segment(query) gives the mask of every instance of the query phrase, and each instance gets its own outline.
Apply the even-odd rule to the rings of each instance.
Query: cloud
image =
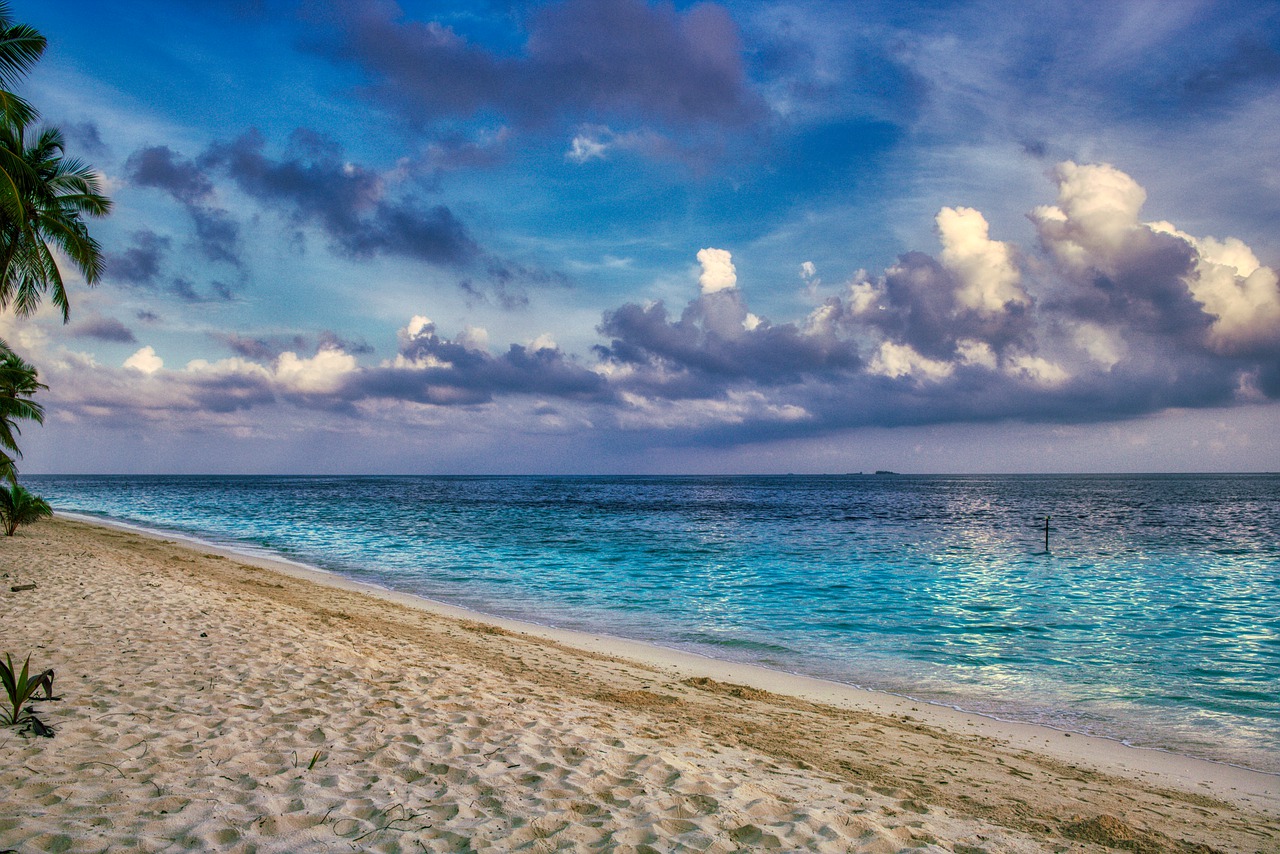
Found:
[[[226,263],[241,270],[244,265],[239,256],[239,225],[228,212],[212,204],[214,193],[214,183],[204,164],[185,159],[166,146],[151,146],[136,150],[125,163],[126,174],[135,185],[163,190],[185,207],[194,222],[197,244],[206,260]]]
[[[940,380],[949,376],[954,372],[956,366],[951,363],[928,358],[917,352],[908,345],[886,341],[881,343],[878,351],[867,367],[869,373],[883,376],[893,379],[913,377],[931,380]]]
[[[838,326],[812,319],[803,326],[791,323],[774,324],[749,312],[740,291],[733,287],[708,288],[701,282],[701,293],[690,302],[678,319],[672,319],[663,303],[627,304],[606,313],[598,330],[612,341],[596,350],[603,363],[602,371],[619,385],[633,391],[676,397],[703,396],[724,388],[726,383],[745,382],[768,387],[800,381],[809,376],[837,376],[860,366],[856,342],[842,337]],[[724,284],[729,253],[718,250],[703,250],[698,256],[709,258],[712,269],[721,274],[715,283]],[[724,254],[706,256],[707,251]]]
[[[287,350],[298,350],[305,349],[308,343],[304,335],[252,337],[235,333],[210,333],[212,338],[225,346],[238,356],[261,361],[273,360]]]
[[[291,352],[281,353],[275,364],[275,379],[283,391],[304,394],[331,394],[343,387],[344,381],[357,371],[357,363],[354,356],[337,349],[322,348],[311,358],[302,358]]]
[[[697,259],[702,267],[699,282],[703,293],[708,294],[736,287],[736,271],[729,251],[715,248],[704,248],[697,253]]]
[[[138,350],[124,361],[123,366],[148,375],[154,374],[163,368],[163,360],[156,353],[153,347],[149,345]]]
[[[131,235],[132,245],[119,253],[107,253],[105,259],[106,275],[112,280],[127,284],[138,286],[153,287],[160,274],[164,258],[171,246],[170,239],[149,230],[140,230]]]
[[[326,136],[304,128],[292,132],[286,153],[276,158],[267,152],[266,139],[254,129],[232,140],[212,144],[192,160],[162,146],[143,147],[128,158],[127,171],[136,185],[161,189],[185,206],[192,218],[200,250],[206,259],[224,262],[245,273],[239,255],[240,225],[228,212],[211,204],[221,180],[230,179],[244,195],[281,214],[292,226],[315,226],[336,255],[361,259],[377,256],[395,256],[478,273],[462,280],[459,285],[478,299],[494,298],[503,308],[514,309],[527,305],[526,286],[565,284],[565,277],[482,251],[464,223],[446,206],[423,201],[423,171],[402,163],[389,173],[374,171],[347,159],[341,146]],[[154,242],[115,260],[126,273],[141,271],[154,279],[158,262],[144,266],[156,252]],[[203,299],[188,280],[176,277],[172,291],[189,302]],[[212,285],[215,298],[232,299],[232,286],[214,281]]]
[[[473,42],[442,22],[406,20],[398,5],[374,0],[347,0],[328,14],[313,12],[310,48],[336,61],[355,64],[369,77],[372,97],[399,110],[413,122],[466,118],[493,112],[525,127],[543,126],[558,119],[578,120],[596,116],[613,116],[676,127],[741,127],[763,114],[763,101],[748,87],[738,29],[724,6],[703,2],[681,12],[666,3],[653,5],[641,0],[566,0],[545,5],[532,13],[522,51],[498,53]]]
[[[221,262],[243,269],[244,265],[238,254],[239,246],[239,224],[233,220],[227,212],[212,208],[194,207],[190,209],[198,243],[205,258],[212,261]]]
[[[1274,86],[1276,81],[1280,79],[1280,49],[1252,33],[1236,42],[1228,55],[1212,62],[1207,62],[1187,76],[1182,84],[1183,95],[1189,102],[1220,101],[1224,96],[1244,87],[1259,86]]]
[[[1138,218],[1147,194],[1131,177],[1109,165],[1080,165],[1064,161],[1054,172],[1059,188],[1058,205],[1037,207],[1031,214],[1043,244],[1057,264],[1073,292],[1068,299],[1069,308],[1080,317],[1103,325],[1120,323],[1138,331],[1174,336],[1184,344],[1230,353],[1280,350],[1280,291],[1275,270],[1261,265],[1249,247],[1237,239],[1195,238],[1166,222],[1144,223]]]
[[[1063,163],[1053,172],[1057,201],[1031,210],[1040,246],[1020,248],[991,238],[992,226],[977,209],[946,207],[937,214],[938,255],[908,251],[877,276],[860,271],[794,321],[775,321],[750,310],[729,251],[708,247],[696,252],[702,275],[679,312],[658,301],[628,301],[603,313],[598,331],[603,340],[582,359],[566,352],[549,335],[532,329],[522,343],[494,346],[487,331],[468,327],[449,338],[426,315],[415,315],[398,331],[395,355],[375,363],[357,357],[368,350],[330,333],[217,336],[236,356],[170,370],[151,346],[141,348],[115,369],[69,353],[54,359],[50,382],[66,383],[59,411],[111,420],[178,418],[190,424],[257,407],[288,407],[358,420],[384,413],[429,421],[432,412],[462,407],[484,416],[520,410],[543,430],[645,433],[648,441],[725,445],[860,427],[1017,420],[1058,423],[1088,423],[1121,419],[1168,409],[1239,405],[1280,398],[1280,283],[1247,245],[1234,238],[1196,238],[1169,224],[1140,221],[1145,192],[1129,175],[1106,165]],[[817,265],[801,265],[801,279],[816,281]]]
[[[91,121],[75,121],[62,123],[61,127],[68,140],[72,143],[75,148],[93,156],[100,156],[107,153],[107,147],[102,138],[97,124]]]
[[[1012,300],[995,305],[984,295],[1003,294],[1006,280],[984,281],[981,262],[962,272],[971,277],[967,282],[937,259],[922,252],[910,252],[903,255],[876,280],[860,279],[851,284],[842,311],[846,322],[878,329],[880,333],[931,358],[952,358],[962,340],[980,340],[997,351],[1027,346],[1032,324],[1029,301]],[[996,273],[1002,277],[1006,273],[997,267]]]
[[[469,169],[494,167],[504,162],[509,156],[509,144],[512,135],[509,128],[503,126],[495,129],[482,129],[469,135],[456,131],[443,131],[441,135],[427,145],[424,159],[430,168],[438,173]]]
[[[314,335],[278,333],[251,336],[237,333],[211,332],[211,338],[224,346],[238,356],[261,362],[271,362],[287,351],[297,352],[304,351],[338,350],[353,355],[365,355],[373,352],[373,347],[362,341],[345,338],[330,330],[322,330]]]
[[[136,339],[133,332],[117,319],[102,317],[93,317],[76,323],[69,330],[74,337],[95,339],[104,341],[120,343],[135,343]]]
[[[1221,241],[1211,237],[1198,239],[1165,222],[1148,224],[1153,231],[1178,236],[1195,249],[1195,268],[1183,277],[1194,299],[1202,305],[1205,312],[1215,318],[1209,330],[1209,345],[1224,352],[1247,351],[1260,348],[1280,349],[1280,289],[1276,270],[1262,265],[1249,247],[1237,238],[1229,237]]]
[[[1006,361],[1005,372],[1012,376],[1028,380],[1036,384],[1049,387],[1062,385],[1070,378],[1070,374],[1062,367],[1041,356],[1026,354],[1014,354]]]
[[[283,204],[292,223],[318,225],[339,253],[365,258],[378,254],[398,255],[437,264],[459,265],[479,257],[479,248],[462,223],[444,205],[425,205],[412,196],[393,198],[382,175],[345,160],[337,144],[311,131],[299,130],[291,138],[290,154],[278,160],[265,155],[265,138],[253,130],[228,143],[213,144],[201,157],[201,163],[221,169],[248,195],[260,201]]]
[[[820,289],[822,285],[822,280],[817,274],[817,266],[811,261],[803,261],[799,268],[799,276],[804,285],[804,292],[808,300],[812,302],[820,301]]]
[[[547,338],[539,338],[527,345],[511,344],[503,354],[494,357],[486,349],[487,335],[471,329],[453,339],[440,337],[433,322],[424,316],[416,316],[398,333],[399,349],[395,359],[368,371],[347,389],[349,394],[362,398],[391,398],[438,405],[473,405],[490,402],[497,395],[544,395],[575,400],[602,400],[608,397],[607,385],[597,373],[577,364]]]
[[[685,142],[649,129],[639,129],[619,132],[605,125],[593,124],[583,124],[578,127],[565,154],[566,159],[580,165],[593,161],[607,160],[615,152],[633,152],[652,159],[680,162],[701,168],[713,152],[705,139]]]
[[[580,132],[572,139],[569,150],[565,154],[566,159],[581,164],[593,160],[604,160],[608,144],[598,138]]]
[[[373,347],[363,340],[346,338],[331,330],[321,330],[317,335],[317,349],[326,349],[341,350],[354,355],[362,355],[374,352]]]
[[[960,307],[986,314],[1002,314],[1011,306],[1026,306],[1031,302],[1021,285],[1021,275],[1014,262],[1011,245],[989,239],[989,224],[980,212],[970,208],[942,208],[935,220],[943,248],[940,261],[957,279],[956,299]]]
[[[209,282],[209,293],[201,293],[190,279],[183,276],[175,276],[169,282],[167,291],[186,303],[202,303],[220,301],[230,301],[235,299],[235,295],[230,286],[223,282],[216,280]]]
[[[1063,163],[1054,171],[1059,203],[1032,210],[1045,256],[1023,266],[1021,250],[990,237],[990,224],[977,209],[944,207],[935,219],[941,250],[937,258],[921,252],[907,252],[878,277],[859,272],[839,294],[825,298],[801,324],[776,324],[751,314],[723,249],[700,252],[702,292],[675,318],[659,303],[625,305],[606,313],[599,332],[613,340],[597,350],[603,372],[629,406],[628,424],[645,412],[671,414],[671,410],[637,401],[704,401],[698,412],[710,413],[731,394],[757,393],[807,412],[803,420],[725,426],[731,436],[858,426],[1017,419],[1065,422],[1107,420],[1174,407],[1220,406],[1275,394],[1280,367],[1280,292],[1273,275],[1240,240],[1195,239],[1164,224],[1144,225],[1138,218],[1146,193],[1131,177],[1110,166]],[[816,279],[816,265],[801,265],[801,280]]]
[[[135,185],[162,189],[179,201],[189,205],[202,203],[212,194],[213,183],[203,169],[193,162],[185,159],[166,146],[150,146],[138,150],[131,154],[125,164],[126,173]]]

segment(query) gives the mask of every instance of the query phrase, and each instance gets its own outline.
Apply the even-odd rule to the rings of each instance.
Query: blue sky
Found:
[[[49,419],[24,433],[25,471],[280,472],[726,472],[1278,470],[1280,462],[1280,149],[1280,8],[1271,2],[963,3],[790,2],[651,3],[640,0],[537,2],[17,2],[12,14],[49,37],[47,56],[19,89],[103,175],[116,209],[92,228],[107,252],[108,274],[95,289],[72,283],[72,320],[2,318],[0,334],[40,368]]]

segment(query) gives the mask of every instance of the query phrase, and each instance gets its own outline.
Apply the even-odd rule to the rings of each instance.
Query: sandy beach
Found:
[[[0,545],[0,651],[56,671],[59,701],[37,703],[37,712],[57,733],[51,740],[0,729],[0,850],[19,851],[633,851],[1280,852],[1280,777],[1035,727],[1006,724],[926,704],[611,639],[543,629],[376,591],[323,574],[231,555],[211,548],[60,518],[20,530]]]

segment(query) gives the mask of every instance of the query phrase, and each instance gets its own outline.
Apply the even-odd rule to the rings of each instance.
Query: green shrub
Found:
[[[0,521],[3,525],[6,535],[13,536],[18,526],[34,523],[43,517],[52,516],[52,509],[45,500],[17,484],[13,484],[7,488],[0,486]]]

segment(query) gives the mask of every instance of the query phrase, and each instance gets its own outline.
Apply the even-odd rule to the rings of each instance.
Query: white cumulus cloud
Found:
[[[1040,356],[1028,355],[1015,355],[1006,360],[1005,371],[1008,375],[1028,380],[1038,385],[1049,387],[1061,385],[1070,379],[1070,374],[1060,366]]]
[[[940,380],[950,375],[955,367],[948,362],[931,359],[921,354],[909,345],[884,341],[868,366],[868,372],[892,378],[911,377],[933,380]]]
[[[1092,267],[1111,272],[1116,257],[1129,241],[1139,225],[1138,215],[1146,199],[1146,191],[1129,175],[1107,164],[1077,164],[1067,160],[1056,167],[1054,174],[1058,184],[1057,206],[1037,206],[1030,215],[1047,247],[1066,267],[1082,272]]]
[[[129,357],[123,363],[124,367],[133,369],[148,375],[156,374],[163,366],[163,361],[156,353],[152,346],[144,346]]]
[[[284,352],[278,357],[275,367],[276,381],[287,390],[307,394],[322,394],[335,392],[347,376],[358,369],[355,357],[337,349],[321,349],[312,358],[302,358],[291,352]]]
[[[708,294],[736,287],[736,272],[730,251],[714,248],[704,248],[697,253],[697,259],[702,267],[699,279],[702,293]]]
[[[1027,305],[1030,301],[1021,284],[1021,276],[1015,263],[1011,245],[989,239],[989,224],[980,212],[971,207],[942,208],[935,220],[943,248],[940,261],[958,278],[959,286],[956,296],[960,306],[987,314],[1003,312],[1008,304]]]
[[[1237,347],[1276,342],[1280,337],[1280,277],[1275,269],[1261,265],[1253,251],[1239,239],[1230,237],[1220,241],[1212,237],[1196,238],[1165,222],[1150,223],[1153,230],[1174,235],[1188,242],[1196,251],[1196,267],[1185,279],[1192,295],[1215,320],[1210,330],[1210,343],[1219,349],[1229,351]]]

